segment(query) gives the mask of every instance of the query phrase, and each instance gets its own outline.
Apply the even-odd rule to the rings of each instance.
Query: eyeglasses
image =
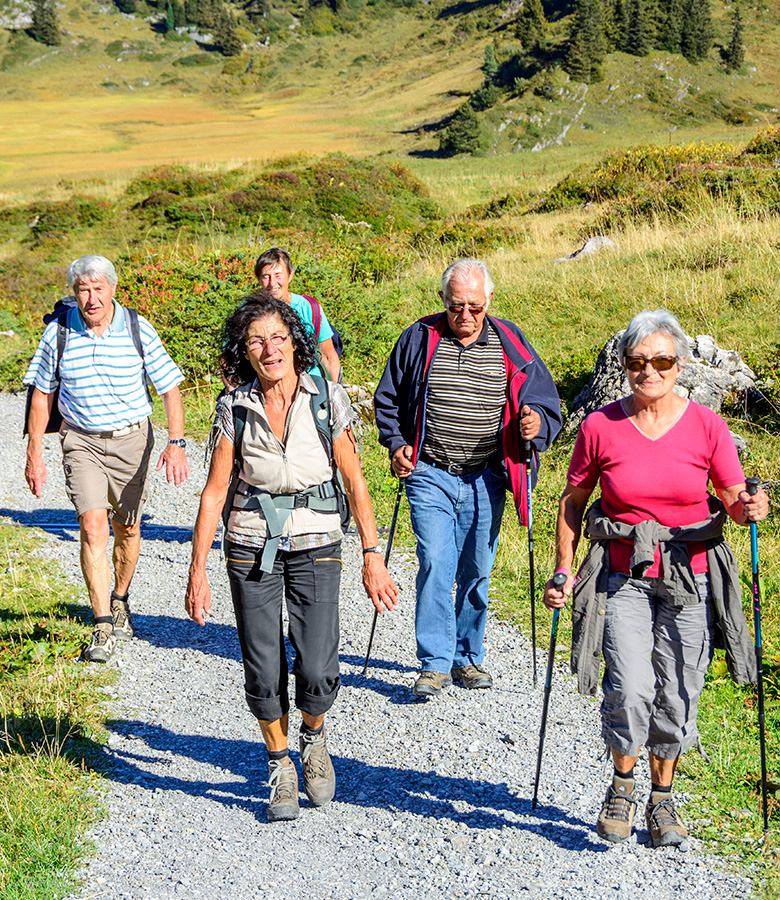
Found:
[[[660,355],[650,358],[645,358],[641,356],[626,356],[624,359],[625,368],[629,371],[634,372],[639,372],[643,371],[648,363],[657,371],[669,371],[678,361],[678,357]]]
[[[279,333],[271,335],[269,338],[265,338],[257,336],[253,336],[246,341],[247,348],[251,350],[261,350],[269,343],[277,347],[282,345],[290,336],[289,332],[283,334]]]
[[[467,307],[469,312],[472,316],[476,316],[485,311],[487,305],[459,304],[447,304],[446,309],[455,315],[462,314]]]

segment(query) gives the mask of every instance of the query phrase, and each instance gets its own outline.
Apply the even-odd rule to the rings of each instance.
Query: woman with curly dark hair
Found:
[[[325,805],[335,794],[335,775],[325,741],[324,719],[340,688],[338,656],[338,600],[341,565],[341,522],[334,480],[339,472],[363,546],[363,584],[377,611],[395,608],[398,591],[383,563],[372,507],[350,427],[351,411],[348,397],[340,385],[306,373],[315,359],[312,339],[291,307],[262,290],[248,297],[226,321],[223,358],[225,378],[238,387],[219,402],[213,432],[215,445],[195,527],[185,608],[192,619],[203,626],[212,606],[205,562],[227,497],[232,498],[226,526],[226,560],[243,659],[246,701],[260,724],[268,754],[270,793],[268,821],[294,819],[299,813],[297,773],[288,753],[289,696],[281,601],[286,596],[290,640],[295,650],[295,700],[303,719],[299,740],[305,792],[313,806]]]

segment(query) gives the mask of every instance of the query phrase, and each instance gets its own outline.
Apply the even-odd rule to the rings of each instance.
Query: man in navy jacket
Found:
[[[468,688],[491,688],[493,679],[483,666],[489,577],[494,563],[507,486],[511,491],[522,524],[527,524],[527,499],[523,441],[532,443],[534,469],[538,468],[538,453],[547,449],[561,428],[560,402],[550,373],[517,326],[487,314],[494,287],[487,265],[476,259],[459,259],[444,270],[440,294],[446,311],[420,319],[402,333],[392,352],[374,397],[380,442],[388,449],[394,474],[405,480],[419,563],[415,627],[421,673],[412,690],[416,696],[434,696],[455,681]]]

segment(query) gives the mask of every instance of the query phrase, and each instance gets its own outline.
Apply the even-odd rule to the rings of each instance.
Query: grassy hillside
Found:
[[[239,56],[223,57],[202,33],[162,34],[160,10],[142,4],[138,15],[126,15],[97,0],[67,0],[58,7],[64,38],[60,48],[36,44],[23,29],[0,28],[0,110],[5,126],[0,137],[0,198],[50,191],[63,179],[101,178],[108,193],[142,167],[159,163],[242,164],[293,152],[393,153],[418,159],[421,166],[437,154],[440,133],[451,115],[480,84],[485,46],[495,46],[499,60],[509,60],[519,47],[514,32],[519,6],[511,4],[456,4],[444,2],[403,6],[354,4],[335,26],[303,7],[279,5],[263,29],[240,31],[246,41]],[[591,85],[574,84],[559,68],[538,74],[480,114],[485,156],[502,154],[500,166],[508,179],[527,168],[549,170],[553,159],[594,159],[608,148],[647,140],[670,141],[745,139],[760,124],[777,122],[776,86],[780,56],[780,2],[773,0],[769,5],[743,11],[747,60],[738,74],[725,74],[716,49],[699,65],[656,51],[643,58],[611,53],[604,65],[604,81]],[[713,12],[718,42],[726,41],[730,10],[716,1]],[[567,32],[569,17],[558,15],[551,32],[561,41]]]

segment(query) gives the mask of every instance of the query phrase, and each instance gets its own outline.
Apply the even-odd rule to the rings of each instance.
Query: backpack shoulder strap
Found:
[[[126,325],[138,353],[143,361],[145,357],[143,345],[140,332],[139,315],[136,309],[124,307]]]
[[[57,317],[56,358],[55,377],[59,383],[60,377],[60,367],[63,355],[65,350],[69,328],[67,323],[69,311],[67,309]]]
[[[309,303],[312,311],[313,329],[316,343],[319,343],[319,338],[322,319],[322,313],[320,304],[315,298],[304,294],[303,296]]]
[[[317,389],[317,394],[311,400],[314,419],[318,434],[330,461],[333,462],[331,416],[331,404],[327,380],[317,373],[309,373]]]

